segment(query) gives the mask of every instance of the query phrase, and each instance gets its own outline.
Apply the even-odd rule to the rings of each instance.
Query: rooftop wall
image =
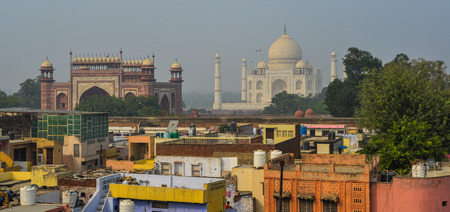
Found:
[[[394,177],[392,183],[380,183],[382,182],[371,183],[370,187],[371,191],[370,197],[371,203],[371,211],[384,211],[388,212],[401,211],[417,212],[426,211],[450,211],[450,205],[447,204],[450,200],[450,176],[443,176],[445,177],[424,178]],[[446,206],[443,206],[444,202],[446,202]]]

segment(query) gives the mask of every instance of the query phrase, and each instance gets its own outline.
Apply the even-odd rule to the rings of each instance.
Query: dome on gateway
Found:
[[[269,49],[269,53],[268,54],[270,62],[271,63],[278,63],[276,62],[287,63],[285,62],[295,63],[299,61],[302,57],[302,52],[299,44],[295,41],[288,35],[287,34],[283,34],[282,36],[273,43]]]

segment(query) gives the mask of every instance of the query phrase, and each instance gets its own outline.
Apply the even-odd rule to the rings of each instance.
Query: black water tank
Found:
[[[310,142],[308,141],[303,141],[303,148],[301,149],[305,150],[309,150],[310,148]]]
[[[10,132],[8,133],[10,138],[9,140],[14,140],[15,138],[15,133],[14,132]]]
[[[335,132],[334,131],[330,131],[328,134],[328,140],[331,141],[335,140]]]
[[[381,174],[381,182],[391,182],[393,178],[396,174],[395,172],[391,171],[382,171]]]
[[[231,122],[230,127],[230,132],[236,132],[236,123],[235,122]]]

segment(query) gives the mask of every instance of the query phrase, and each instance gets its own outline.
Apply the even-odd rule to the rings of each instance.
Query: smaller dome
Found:
[[[129,64],[128,63],[128,60],[124,60],[123,63],[125,65]]]
[[[220,58],[220,57],[219,53],[216,53],[215,56],[215,58]]]
[[[306,68],[309,69],[313,69],[313,67],[311,63],[307,62],[306,63]]]
[[[106,60],[106,62],[111,62],[111,58],[109,57],[107,57]]]
[[[94,58],[92,57],[91,56],[89,61],[91,62],[94,62]]]
[[[52,63],[49,62],[48,59],[44,61],[41,65],[42,68],[53,68]]]
[[[303,60],[299,60],[296,65],[297,70],[298,69],[305,68],[306,66],[305,62]]]
[[[314,116],[314,111],[310,108],[306,111],[305,116],[306,117],[310,117]]]
[[[336,56],[336,52],[334,51],[332,51],[331,56]]]
[[[117,57],[116,56],[114,60],[116,61],[114,62],[119,62],[119,58]]]
[[[98,57],[95,57],[94,60],[94,62],[98,62]]]
[[[103,57],[102,62],[107,62],[107,61],[106,57]]]
[[[72,62],[77,62],[77,57],[74,57]]]
[[[306,116],[305,115],[303,111],[302,112],[300,108],[295,112],[294,117],[298,118],[302,117]]]
[[[139,60],[139,64],[142,64],[144,62],[141,60]]]
[[[152,60],[151,60],[148,58],[146,58],[142,63],[143,66],[152,66],[153,64]]]
[[[245,57],[242,59],[242,62],[246,62],[247,61]]]
[[[181,69],[182,68],[180,64],[176,61],[172,64],[171,69]]]
[[[84,56],[81,60],[81,62],[86,62],[86,58]]]
[[[268,69],[267,63],[263,60],[261,60],[257,65],[257,69]]]

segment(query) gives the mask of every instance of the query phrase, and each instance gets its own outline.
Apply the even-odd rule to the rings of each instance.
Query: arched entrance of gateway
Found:
[[[96,86],[93,87],[85,91],[81,96],[79,102],[80,103],[84,102],[88,97],[95,96],[102,96],[109,95],[106,91]]]
[[[125,99],[127,99],[131,97],[136,97],[136,95],[130,92],[126,94],[124,98]]]
[[[287,85],[286,82],[280,79],[277,80],[272,83],[272,97],[273,97],[277,94],[287,89]]]
[[[68,106],[68,98],[66,94],[62,93],[61,92],[58,96],[57,94],[56,101],[56,109],[59,110],[67,110]]]
[[[165,109],[166,113],[166,114],[170,114],[170,103],[168,99],[167,95],[164,95],[161,100],[161,104],[160,104],[164,111]]]

